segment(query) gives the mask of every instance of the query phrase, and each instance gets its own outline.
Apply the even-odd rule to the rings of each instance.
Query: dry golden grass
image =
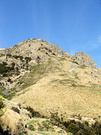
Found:
[[[17,127],[17,123],[18,125],[19,120],[24,120],[25,118],[21,115],[8,108],[7,108],[3,116],[0,117],[0,120],[3,125],[5,125],[5,128],[9,127],[10,130],[11,128],[11,132],[12,134],[16,133]],[[4,127],[3,126],[3,128],[4,128]]]
[[[87,67],[83,69],[79,67],[72,67],[73,65],[77,65],[77,64],[70,62],[69,59],[53,58],[50,62],[48,61],[45,62],[45,64],[48,67],[44,69],[46,70],[42,76],[39,81],[35,82],[37,83],[31,86],[24,89],[15,96],[12,100],[14,102],[19,103],[24,107],[29,106],[33,108],[41,113],[45,115],[50,115],[50,112],[57,111],[61,114],[66,112],[66,115],[69,116],[73,114],[79,114],[83,116],[92,117],[97,117],[100,115],[101,111],[101,89],[100,85],[101,79],[100,74],[96,71]],[[76,70],[78,74],[74,74],[69,71],[72,70]],[[43,61],[42,66],[44,63]]]

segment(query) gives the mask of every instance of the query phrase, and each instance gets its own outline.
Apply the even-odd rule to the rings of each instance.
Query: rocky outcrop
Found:
[[[76,61],[79,65],[82,65],[87,66],[94,69],[98,69],[97,65],[96,64],[92,59],[92,57],[88,55],[82,51],[83,52],[76,53],[73,57],[72,59]]]
[[[43,60],[51,57],[52,56],[65,57],[69,57],[65,51],[63,51],[56,45],[51,44],[42,39],[31,38],[33,39],[29,39],[22,42],[12,47],[8,48],[4,50],[2,50],[2,55],[6,54],[4,55],[6,55],[10,54],[20,56],[27,57],[31,57],[33,60],[37,58],[37,57]]]
[[[64,57],[72,59],[80,65],[84,65],[94,69],[98,69],[97,65],[96,64],[92,59],[91,56],[88,55],[82,51],[82,52],[77,53],[73,56],[68,53],[65,53],[67,52],[61,50],[57,45],[54,45],[42,39],[32,38],[30,39],[22,41],[24,42],[19,43],[12,47],[5,49],[1,49],[0,52],[0,62],[7,61],[9,62],[11,58],[12,59],[15,61],[14,57],[19,56],[19,59],[17,57],[17,62],[20,59],[21,61],[21,57],[23,57],[22,60],[26,57],[28,57],[32,58],[30,59],[35,61],[34,64],[31,62],[31,65],[36,65],[35,62],[38,63],[40,63],[40,61],[50,58],[53,56],[60,57]]]

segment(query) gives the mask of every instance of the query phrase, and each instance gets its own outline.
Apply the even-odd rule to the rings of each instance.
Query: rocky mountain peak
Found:
[[[52,45],[54,44],[49,43],[43,39],[32,38],[30,39],[24,40],[23,42],[19,43],[12,47],[5,49],[1,49],[0,52],[0,62],[7,61],[8,58],[6,57],[10,56],[20,56],[24,58],[26,57],[30,57],[32,59],[30,60],[38,61],[38,62],[42,60],[43,60],[53,57],[51,56],[62,57],[66,57],[72,59],[78,63],[80,65],[84,65],[89,67],[93,69],[98,69],[97,65],[96,64],[92,59],[91,56],[87,55],[86,53],[82,51],[82,52],[77,53],[73,56],[68,53],[65,53],[67,52],[61,50],[57,45]],[[9,61],[10,59],[10,62],[12,57],[10,57]]]
[[[74,59],[77,63],[78,62],[79,65],[84,65],[94,69],[98,69],[98,68],[96,64],[92,59],[92,57],[88,55],[84,52],[82,51],[83,52],[76,53],[73,57],[73,61]]]

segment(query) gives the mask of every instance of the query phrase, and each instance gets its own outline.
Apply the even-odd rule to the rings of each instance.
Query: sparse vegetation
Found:
[[[29,106],[24,109],[27,109],[32,115],[32,117],[41,117],[41,114],[40,113],[36,111],[32,108]]]
[[[61,80],[58,82],[62,84],[65,85],[68,84],[66,85],[70,84],[75,83],[75,81],[71,79],[64,79],[62,80]]]
[[[78,74],[78,73],[73,74],[75,75],[75,79],[79,79]]]
[[[77,87],[77,85],[73,83],[71,86],[73,87]]]
[[[65,61],[67,59],[63,57],[58,60],[60,61]]]
[[[28,128],[30,130],[35,131],[35,129],[33,125],[29,125]]]
[[[42,121],[40,124],[38,123],[39,128],[37,129],[40,131],[50,131],[54,132],[55,131],[51,122],[47,120],[46,121]]]
[[[23,125],[22,121],[19,121],[16,127],[16,129],[15,134],[18,135],[28,135],[26,129],[25,131],[24,123]]]
[[[23,56],[15,55],[12,56],[16,59],[18,59],[19,58],[22,62],[23,60]]]
[[[13,55],[9,54],[5,54],[10,57]]]
[[[16,93],[16,91],[12,91],[12,92],[6,95],[3,95],[5,98],[9,100],[12,99],[13,95],[14,97]]]
[[[80,122],[77,122],[74,120],[63,121],[65,120],[63,119],[58,116],[58,112],[54,113],[52,113],[50,122],[53,124],[54,124],[60,127],[65,130],[66,130],[67,133],[70,132],[74,135],[100,135],[101,133],[101,123],[97,122],[97,121],[93,124],[90,126],[89,127],[89,123],[86,121],[82,122],[84,123]]]
[[[82,65],[81,64],[80,68],[84,68],[83,69],[87,67],[88,66]]]
[[[4,97],[0,96],[0,109],[4,107],[3,98]]]
[[[34,84],[41,79],[44,74],[45,72],[46,74],[46,66],[48,65],[39,64],[37,65],[33,67],[32,67],[31,71],[28,76],[29,79],[27,81],[26,76],[24,80],[24,86],[23,84],[22,89],[32,85]]]
[[[8,82],[12,83],[11,82],[13,81],[9,78],[8,77]]]
[[[27,63],[31,61],[31,57],[26,57],[25,56],[26,64],[29,64]]]
[[[6,66],[7,64],[6,65],[4,61],[3,63],[0,63],[0,74],[4,74],[11,71],[12,70],[14,70],[14,67],[12,66]]]
[[[79,65],[79,63],[77,61],[73,60],[71,62]]]
[[[3,102],[3,98],[4,97],[0,96],[0,115],[1,117],[4,113],[3,109],[5,106]]]
[[[33,120],[29,122],[28,121],[27,125],[35,125],[33,124],[40,122],[37,120],[38,121],[34,120]]]

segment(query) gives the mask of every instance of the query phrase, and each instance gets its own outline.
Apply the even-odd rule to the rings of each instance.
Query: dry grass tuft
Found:
[[[4,124],[6,129],[8,127],[10,130],[11,128],[11,133],[13,134],[17,132],[17,127],[19,120],[23,120],[24,118],[19,114],[13,111],[14,110],[7,109],[3,116],[0,117],[0,120],[3,126]]]

